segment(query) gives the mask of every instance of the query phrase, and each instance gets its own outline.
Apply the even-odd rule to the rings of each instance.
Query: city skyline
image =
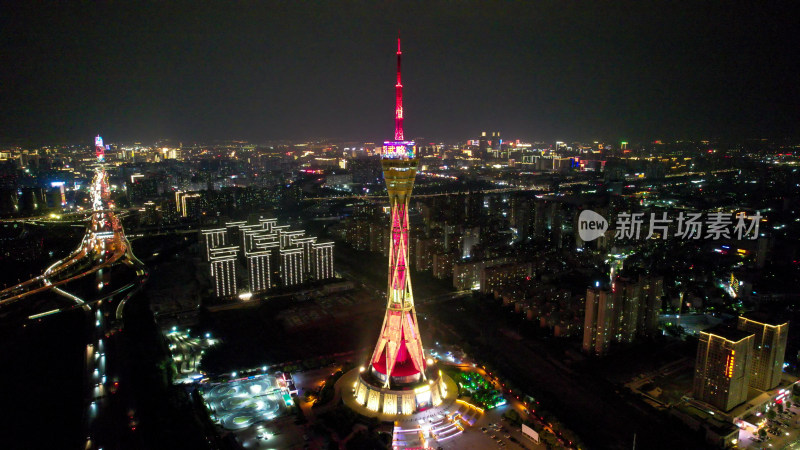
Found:
[[[800,150],[798,95],[791,60],[790,16],[778,6],[487,3],[468,1],[453,3],[212,3],[0,5],[0,61],[9,69],[0,74],[0,355],[9,368],[0,407],[11,412],[0,440],[2,448],[258,449],[447,450],[502,448],[551,449],[788,449],[800,445]]]
[[[98,132],[121,140],[174,139],[234,139],[265,140],[322,138],[376,140],[384,137],[392,90],[377,82],[389,75],[393,65],[382,51],[400,32],[414,61],[406,67],[407,79],[415,81],[405,108],[414,113],[415,136],[436,141],[462,139],[484,130],[502,130],[504,134],[530,140],[581,139],[661,139],[735,137],[758,138],[796,135],[798,91],[793,88],[789,50],[793,41],[785,12],[778,7],[713,5],[695,8],[598,5],[537,6],[508,5],[498,8],[479,2],[455,7],[439,2],[422,8],[393,6],[383,10],[348,3],[322,4],[312,9],[294,5],[257,4],[230,6],[207,4],[192,9],[177,3],[165,8],[78,5],[56,6],[45,15],[34,6],[6,4],[3,63],[16,70],[4,71],[0,136],[4,141],[77,141],[82,136]]]

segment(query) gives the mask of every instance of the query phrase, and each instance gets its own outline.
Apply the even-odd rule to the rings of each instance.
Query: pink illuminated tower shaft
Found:
[[[390,229],[391,235],[388,270],[387,308],[380,336],[371,360],[371,371],[388,387],[392,384],[400,385],[413,383],[426,378],[425,372],[426,364],[416,316],[410,279],[408,271],[409,243],[409,229],[408,208],[419,160],[414,155],[413,142],[403,140],[402,111],[402,88],[400,76],[400,43],[398,39],[397,106],[395,125],[395,141],[384,142],[385,150],[381,161],[391,207]]]
[[[395,126],[395,141],[404,141],[403,122],[402,90],[401,73],[401,58],[402,54],[401,49],[400,39],[398,36],[397,61],[397,70],[396,93],[396,103]]]

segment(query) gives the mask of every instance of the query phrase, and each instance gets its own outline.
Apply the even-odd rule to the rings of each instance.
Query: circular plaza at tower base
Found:
[[[432,409],[447,409],[454,403],[458,393],[458,388],[454,381],[440,371],[434,364],[426,368],[426,379],[403,385],[392,385],[385,387],[384,383],[369,370],[354,369],[347,373],[339,380],[341,387],[341,395],[345,404],[357,413],[370,417],[377,417],[382,420],[402,420]]]

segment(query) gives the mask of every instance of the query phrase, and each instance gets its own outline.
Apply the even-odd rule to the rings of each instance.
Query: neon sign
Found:
[[[733,372],[735,361],[735,350],[731,350],[731,354],[727,357],[725,373],[728,378],[732,378],[733,376]]]
[[[385,141],[383,147],[383,157],[392,159],[413,158],[415,153],[414,149],[415,143],[412,141]]]

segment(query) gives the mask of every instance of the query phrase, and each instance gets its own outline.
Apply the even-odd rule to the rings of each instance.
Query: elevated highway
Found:
[[[41,275],[0,291],[0,309],[31,296],[51,289],[60,295],[70,299],[75,303],[82,306],[85,301],[62,289],[65,285],[119,264],[124,264],[132,268],[140,278],[147,275],[143,264],[133,254],[116,211],[108,206],[109,195],[108,178],[105,169],[101,166],[96,169],[92,185],[92,210],[88,212],[88,224],[86,232],[79,245],[71,254],[47,267]]]

